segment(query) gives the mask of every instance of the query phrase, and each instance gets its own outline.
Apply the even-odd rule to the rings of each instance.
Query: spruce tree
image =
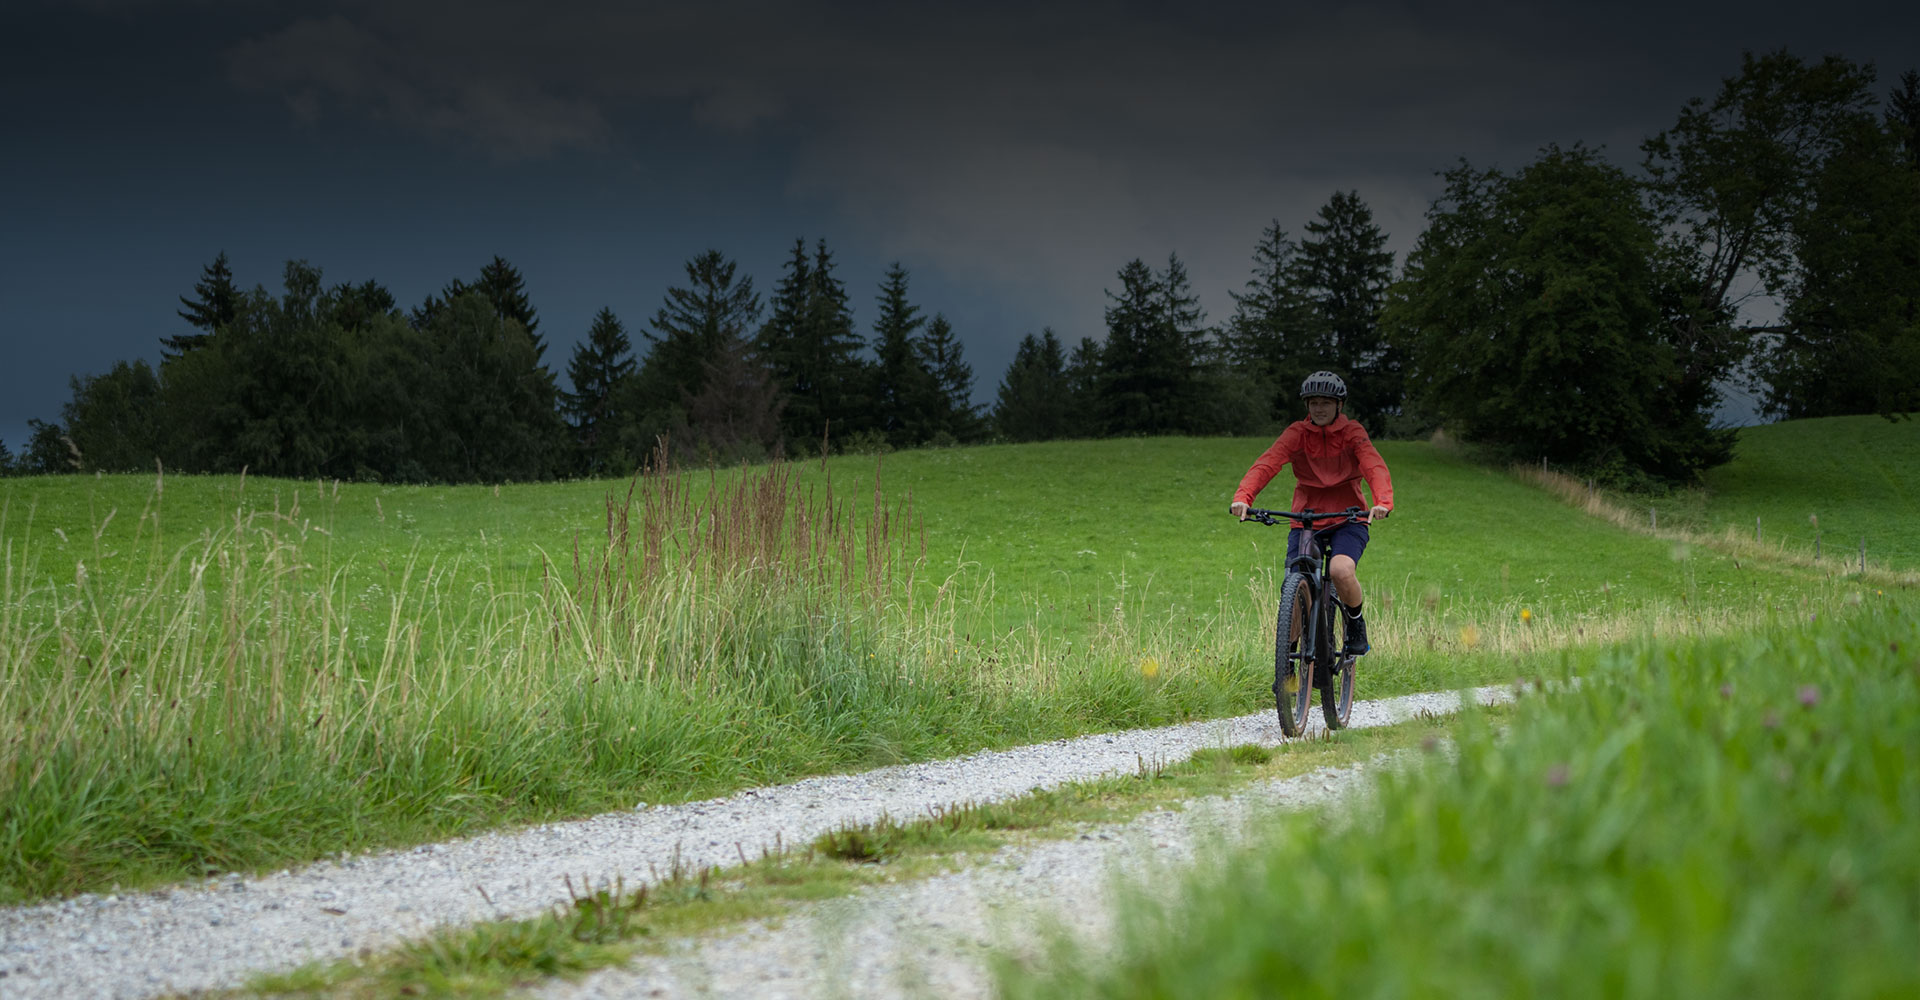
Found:
[[[727,338],[707,361],[701,391],[686,398],[685,409],[693,449],[709,461],[726,464],[763,459],[781,446],[780,410],[783,402],[770,375],[754,353],[751,343],[741,335]]]
[[[921,363],[931,377],[939,407],[932,435],[944,433],[961,443],[979,440],[985,429],[979,407],[971,401],[975,378],[972,368],[963,358],[963,346],[954,333],[951,323],[942,314],[936,314],[928,325],[927,332],[918,345]]]
[[[1066,390],[1070,403],[1064,434],[1069,437],[1084,438],[1099,436],[1101,426],[1098,415],[1101,381],[1104,363],[1101,343],[1084,336],[1069,357],[1065,368]]]
[[[844,286],[833,274],[833,260],[822,239],[810,258],[803,238],[795,245],[773,299],[772,315],[762,328],[756,346],[786,401],[781,419],[787,445],[796,455],[817,447],[826,436],[843,439],[871,427],[867,366],[857,354],[864,344],[855,330]]]
[[[615,434],[611,433],[620,418],[614,407],[615,393],[636,368],[629,339],[622,325],[610,308],[603,307],[596,315],[585,341],[576,345],[568,367],[568,375],[573,391],[561,393],[562,410],[569,416],[575,442],[580,449],[587,474],[597,474],[605,469]]]
[[[1112,301],[1106,311],[1108,338],[1100,354],[1102,366],[1097,393],[1098,432],[1109,435],[1188,433],[1197,430],[1203,412],[1208,341],[1203,314],[1178,255],[1170,255],[1167,269],[1156,274],[1137,258],[1120,270],[1121,292],[1108,294]]]
[[[222,250],[212,262],[203,268],[203,276],[195,286],[196,299],[190,300],[184,297],[179,299],[184,308],[176,313],[203,332],[162,337],[163,359],[175,357],[201,346],[218,330],[233,320],[240,293],[234,282],[227,256]]]
[[[1067,395],[1064,352],[1056,335],[1048,327],[1038,339],[1030,333],[1023,337],[999,387],[993,417],[996,432],[1006,439],[1017,442],[1053,440],[1062,437],[1067,430],[1071,402]]]
[[[527,294],[523,277],[515,267],[496,254],[489,263],[483,266],[477,280],[471,283],[458,278],[451,279],[438,296],[430,295],[410,314],[409,322],[416,329],[426,329],[443,309],[447,308],[453,301],[470,292],[477,293],[491,305],[498,317],[515,321],[533,345],[537,358],[544,356],[545,342],[538,332],[538,318]]]
[[[1284,415],[1294,400],[1292,388],[1299,385],[1305,375],[1319,367],[1313,352],[1308,348],[1312,323],[1310,306],[1296,284],[1298,248],[1276,220],[1264,232],[1254,251],[1252,273],[1243,292],[1231,292],[1236,308],[1223,333],[1222,346],[1226,361],[1233,370],[1252,381],[1267,404],[1266,418]]]
[[[749,336],[763,311],[750,276],[741,276],[736,282],[737,265],[718,250],[708,250],[684,263],[687,284],[668,288],[664,302],[651,320],[651,330],[642,332],[649,344],[640,378],[649,408],[681,405],[684,398],[703,392],[707,366],[736,340]]]
[[[6,445],[3,439],[0,439],[0,477],[14,475],[14,457],[11,451]]]
[[[818,435],[819,407],[808,352],[803,343],[808,318],[811,270],[805,239],[797,238],[770,301],[770,315],[755,339],[756,353],[767,367],[777,390],[785,401],[780,415],[785,440],[796,443]]]
[[[927,321],[907,298],[908,272],[896,261],[887,271],[877,298],[878,312],[874,328],[874,349],[879,363],[874,384],[876,425],[894,448],[906,448],[926,441],[943,421],[945,407],[932,373],[926,368],[916,333]]]
[[[517,268],[496,254],[490,262],[482,267],[477,281],[470,290],[479,292],[489,301],[500,318],[517,322],[533,343],[536,359],[543,357],[545,348],[544,338],[540,336],[537,314],[526,293],[524,280]]]
[[[1386,341],[1379,324],[1392,276],[1394,255],[1385,249],[1387,236],[1374,221],[1370,209],[1356,191],[1336,192],[1305,227],[1306,234],[1299,243],[1293,282],[1310,305],[1311,327],[1303,346],[1313,353],[1304,359],[1315,369],[1327,368],[1343,376],[1349,384],[1348,413],[1364,422],[1401,409],[1403,390],[1399,356]]]

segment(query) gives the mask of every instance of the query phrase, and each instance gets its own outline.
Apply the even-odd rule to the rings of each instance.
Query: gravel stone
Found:
[[[240,985],[250,975],[389,946],[446,926],[535,914],[568,899],[567,879],[642,885],[672,870],[726,865],[851,824],[924,816],[934,807],[995,801],[1066,783],[1178,762],[1201,748],[1284,742],[1270,711],[1236,718],[1095,735],[852,774],[818,777],[683,805],[654,805],[584,819],[336,860],[255,878],[208,879],[144,893],[125,892],[0,909],[0,969],[10,970],[1,994],[12,1000],[73,997],[131,998]],[[936,919],[962,927],[944,893],[1012,900],[1070,890],[1036,888],[1045,873],[1077,871],[1103,885],[1109,853],[1132,846],[1159,857],[1188,848],[1188,818],[1157,812],[1107,839],[1050,843],[1010,867],[999,862],[976,869],[1010,881],[960,884],[972,872],[889,888],[906,907],[917,899]],[[721,986],[734,980],[683,962],[651,985],[585,996],[723,995],[736,989],[764,996],[808,996],[823,981],[844,992],[854,981],[893,982],[898,970],[858,972],[882,961],[881,949],[845,949],[846,934],[820,932],[799,952],[747,973],[753,986]],[[1355,703],[1354,727],[1383,725],[1457,710],[1459,694],[1448,692]],[[1285,783],[1290,804],[1339,797],[1355,778],[1319,774]],[[929,943],[921,950],[933,983],[978,983],[978,972],[947,962],[947,944]],[[853,927],[869,895],[818,908],[838,927]],[[751,931],[684,946],[697,952],[747,946]],[[933,943],[929,924],[906,919],[899,909],[894,922]],[[976,923],[963,923],[974,954],[991,943]],[[1510,697],[1506,688],[1481,688],[1472,695],[1483,702]],[[1098,907],[1083,907],[1079,919],[1097,920]],[[957,995],[941,984],[931,995]]]

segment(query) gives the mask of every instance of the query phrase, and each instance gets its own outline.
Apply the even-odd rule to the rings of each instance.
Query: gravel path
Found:
[[[601,970],[575,983],[557,979],[533,991],[542,1000],[624,1000],[632,998],[735,997],[777,1000],[808,998],[937,998],[959,1000],[993,997],[989,957],[1002,949],[1038,960],[1050,933],[1065,931],[1098,955],[1114,938],[1117,887],[1173,890],[1201,844],[1240,842],[1276,809],[1350,808],[1368,792],[1371,765],[1331,768],[1255,786],[1229,798],[1201,799],[1180,810],[1156,810],[1123,824],[1090,828],[1077,839],[1003,849],[991,858],[956,873],[874,889],[807,907],[776,922],[755,922],[727,934],[676,941],[665,955],[640,957],[623,967]]]
[[[441,926],[536,913],[568,897],[562,878],[623,879],[631,886],[673,866],[724,866],[782,844],[804,843],[831,829],[890,817],[918,817],[935,806],[1013,798],[1036,789],[1182,760],[1199,748],[1247,743],[1278,744],[1282,739],[1272,712],[1230,719],[1090,736],[850,775],[820,777],[701,802],[649,807],[404,850],[345,858],[259,878],[233,876],[151,892],[75,899],[0,911],[0,995],[7,998],[94,997],[128,998],[241,984],[249,974],[381,948]],[[1446,713],[1457,709],[1457,694],[1440,692],[1355,704],[1355,727],[1392,724],[1424,711]],[[1481,700],[1506,697],[1506,688],[1477,691]]]

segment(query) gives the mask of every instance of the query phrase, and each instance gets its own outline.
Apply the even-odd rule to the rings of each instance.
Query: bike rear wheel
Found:
[[[1312,665],[1309,658],[1295,658],[1307,647],[1314,610],[1314,597],[1308,579],[1301,574],[1289,573],[1283,580],[1276,626],[1274,690],[1281,729],[1290,738],[1304,733],[1314,690]]]

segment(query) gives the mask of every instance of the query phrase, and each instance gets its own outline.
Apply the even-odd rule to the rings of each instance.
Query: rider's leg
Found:
[[[1361,606],[1363,599],[1363,593],[1357,577],[1356,561],[1348,555],[1336,554],[1330,560],[1329,571],[1340,602],[1351,608]]]
[[[1345,617],[1343,632],[1345,639],[1343,650],[1347,655],[1360,655],[1370,651],[1362,609],[1363,594],[1357,575],[1357,560],[1364,551],[1368,536],[1367,527],[1360,525],[1346,525],[1336,532],[1327,570]]]

